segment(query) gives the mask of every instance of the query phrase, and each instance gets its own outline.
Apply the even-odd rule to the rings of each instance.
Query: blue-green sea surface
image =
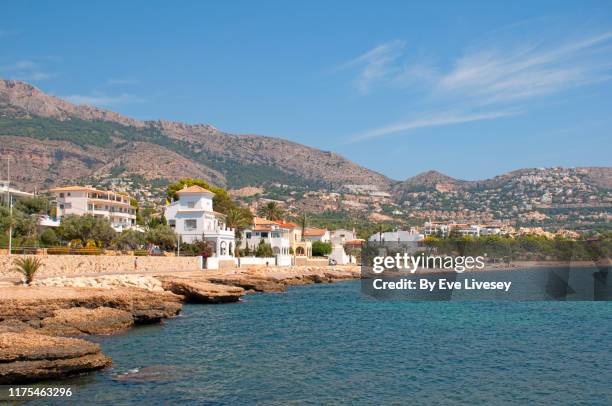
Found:
[[[74,394],[67,403],[83,405],[178,404],[218,405],[365,404],[380,405],[499,404],[534,405],[612,405],[612,302],[432,302],[374,301],[361,295],[359,281],[326,285],[291,287],[286,293],[249,295],[243,303],[223,305],[185,305],[182,315],[159,325],[135,328],[124,334],[93,338],[115,362],[111,369],[82,377],[46,383],[73,387]],[[47,400],[31,404],[67,404],[66,400]]]

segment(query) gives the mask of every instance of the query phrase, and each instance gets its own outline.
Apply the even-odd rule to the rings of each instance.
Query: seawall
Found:
[[[113,273],[155,272],[194,271],[201,269],[199,257],[171,257],[149,256],[110,256],[98,255],[94,256],[80,255],[37,255],[43,265],[36,275],[38,278],[56,276],[74,276],[82,274]],[[28,257],[23,255],[0,255],[0,277],[21,277],[21,274],[14,270],[16,258]]]

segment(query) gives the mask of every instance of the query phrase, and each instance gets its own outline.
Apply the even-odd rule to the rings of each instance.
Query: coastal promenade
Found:
[[[0,279],[0,384],[20,383],[57,378],[105,368],[113,361],[103,354],[98,345],[79,338],[71,338],[97,334],[110,334],[126,330],[135,325],[156,323],[177,315],[181,310],[183,302],[207,304],[238,302],[246,294],[261,292],[283,292],[288,286],[331,282],[359,278],[360,271],[358,266],[297,266],[280,268],[274,267],[247,268],[207,271],[186,271],[81,273],[37,279],[31,286],[23,286],[13,276]]]

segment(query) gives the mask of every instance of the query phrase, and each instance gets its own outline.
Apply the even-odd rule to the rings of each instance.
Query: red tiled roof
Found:
[[[304,236],[323,236],[328,231],[324,229],[308,228],[304,230]]]
[[[299,225],[292,222],[286,222],[281,220],[276,222],[280,227],[287,229],[293,229],[300,228],[300,226]]]

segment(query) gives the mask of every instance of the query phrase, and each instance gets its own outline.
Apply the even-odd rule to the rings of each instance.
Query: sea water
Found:
[[[135,328],[123,334],[105,337],[92,337],[114,361],[112,368],[85,376],[41,384],[71,386],[73,393],[69,403],[110,405],[125,404],[275,405],[298,404],[395,404],[399,405],[442,404],[563,404],[612,405],[612,302],[435,302],[377,301],[361,295],[359,280],[341,283],[292,287],[286,293],[248,295],[243,303],[220,305],[185,305],[181,315],[162,324]],[[54,404],[47,399],[33,404]],[[55,404],[66,404],[65,400],[56,400]]]

